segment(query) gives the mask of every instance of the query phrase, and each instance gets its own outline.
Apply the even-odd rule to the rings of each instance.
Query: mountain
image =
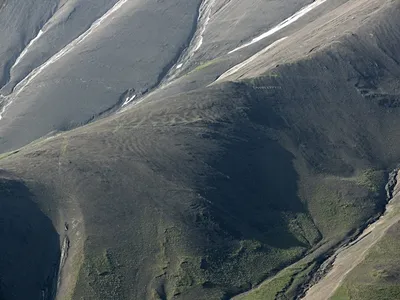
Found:
[[[0,247],[0,299],[108,299],[400,299],[400,270],[397,266],[398,223],[397,166],[400,161],[400,83],[400,4],[395,0],[238,1],[230,0],[179,1],[143,0],[98,1],[68,0],[28,1],[6,0],[0,7],[1,62],[0,179]]]

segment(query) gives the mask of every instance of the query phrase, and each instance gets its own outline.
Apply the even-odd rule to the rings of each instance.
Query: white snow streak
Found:
[[[111,15],[120,9],[128,0],[120,0],[101,17],[94,22],[87,30],[71,42],[41,65],[33,70],[21,81],[14,87],[13,91],[17,91],[16,92],[15,96],[17,96],[43,71],[52,64],[56,62],[64,56],[70,52],[78,45],[82,43],[87,38]],[[41,29],[35,38],[29,43],[25,49],[20,55],[14,64],[12,68],[16,66],[26,54],[28,50],[44,33]],[[6,97],[1,95],[1,98],[3,98],[3,102],[7,102],[2,108],[0,112],[0,120],[3,119],[3,116],[7,109],[13,102],[11,98],[15,95],[12,94]]]
[[[237,72],[244,67],[269,50],[274,47],[281,42],[286,39],[288,38],[286,37],[284,37],[274,42],[265,48],[249,58],[241,63],[233,67],[221,75],[215,82],[221,81],[222,80],[232,75]]]
[[[22,59],[27,53],[28,52],[30,47],[32,47],[37,40],[44,34],[44,31],[40,29],[37,35],[37,36],[32,39],[25,48],[20,54],[18,58],[16,60],[14,64],[11,69],[13,69],[16,65],[20,64],[19,63]]]
[[[268,31],[250,41],[250,42],[236,48],[228,53],[229,54],[233,53],[244,48],[249,46],[266,38],[286,27],[295,22],[308,13],[328,0],[317,0],[312,3],[304,7],[297,12],[293,15],[280,23],[279,24]]]
[[[176,69],[181,69],[185,63],[189,61],[193,56],[201,47],[203,43],[204,39],[204,34],[211,19],[212,8],[217,0],[204,0],[200,6],[199,11],[197,22],[198,26],[200,25],[195,34],[193,39],[184,54],[180,59],[178,65],[177,63]]]
[[[67,45],[57,53],[40,66],[36,68],[16,86],[14,90],[18,90],[16,95],[19,95],[29,83],[41,73],[45,69],[52,64],[56,62],[70,52],[77,46],[87,39],[107,18],[115,12],[119,10],[128,0],[120,0],[109,10],[100,18],[93,23],[88,30],[83,33],[74,40]]]
[[[192,55],[199,50],[203,43],[204,38],[204,34],[207,27],[211,18],[211,15],[212,9],[215,3],[215,0],[208,0],[210,1],[205,0],[202,4],[200,8],[200,14],[199,12],[198,22],[200,22],[204,17],[204,22],[201,27],[200,30],[199,34],[197,35],[197,39],[194,40],[194,46],[192,51]]]
[[[131,101],[125,104],[125,103],[122,105],[120,110],[116,112],[118,113],[116,114],[122,113],[129,109],[130,109],[134,106],[136,106],[141,103],[148,98],[147,97],[146,95],[145,97],[143,97],[139,99],[130,105],[129,106],[125,106],[131,102]]]
[[[136,98],[136,94],[132,96],[127,98],[124,102],[121,107],[123,107],[131,102]]]
[[[2,108],[0,112],[0,121],[3,117],[3,113],[4,114],[7,108],[11,103],[11,101],[7,101],[8,99],[9,98],[2,95],[0,95],[1,100],[2,98],[2,102],[1,104],[5,103]]]

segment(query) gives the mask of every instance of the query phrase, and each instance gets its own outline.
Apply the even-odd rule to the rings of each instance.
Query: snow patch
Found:
[[[233,67],[221,75],[215,82],[218,82],[232,75],[253,61],[260,56],[265,53],[278,44],[288,38],[284,37],[274,42],[265,48],[249,58],[241,63]]]
[[[122,107],[123,107],[130,103],[131,102],[136,98],[136,94],[130,97],[127,97],[127,98],[122,105]]]
[[[45,69],[52,64],[56,62],[70,52],[77,46],[87,39],[108,17],[120,9],[128,0],[120,0],[109,10],[100,18],[95,21],[90,27],[90,28],[75,39],[53,56],[40,66],[36,68],[23,80],[15,87],[15,90],[18,90],[16,95],[19,95],[29,83],[41,73]]]
[[[3,102],[9,100],[2,108],[0,112],[0,120],[3,119],[3,116],[7,109],[13,102],[11,97],[18,96],[38,75],[48,67],[69,53],[77,46],[87,39],[100,25],[114,13],[123,7],[124,4],[128,2],[128,0],[120,0],[101,17],[94,22],[92,24],[88,29],[51,57],[45,62],[41,65],[33,70],[22,80],[14,87],[13,92],[16,91],[16,95],[12,94],[7,97],[2,96]],[[13,67],[18,64],[26,54],[29,48],[45,33],[42,29],[36,37],[32,40],[21,54],[17,60]]]
[[[3,115],[8,107],[11,103],[12,102],[8,99],[9,98],[2,95],[0,95],[1,105],[3,105],[0,112],[0,120],[4,119],[3,118]]]
[[[19,64],[22,59],[27,53],[29,50],[29,48],[33,46],[40,38],[44,33],[44,31],[43,30],[39,30],[38,34],[31,40],[25,48],[20,54],[18,58],[16,60],[14,64],[11,69],[12,69],[17,65]]]
[[[304,7],[297,12],[293,15],[283,21],[276,26],[245,44],[236,48],[228,53],[229,54],[233,53],[260,41],[266,38],[279,31],[295,22],[308,13],[328,0],[317,0],[312,3]]]
[[[199,13],[197,21],[198,27],[194,35],[194,37],[190,43],[188,48],[183,53],[183,54],[179,60],[177,65],[175,69],[181,69],[185,63],[187,63],[202,46],[204,41],[204,34],[211,19],[212,8],[214,7],[216,0],[204,0],[200,6]]]
[[[215,3],[215,0],[205,0],[202,4],[200,8],[200,14],[199,12],[198,22],[201,22],[204,18],[204,21],[200,29],[200,31],[197,37],[194,41],[194,46],[190,56],[189,57],[193,56],[194,53],[198,51],[201,47],[203,43],[204,38],[204,34],[207,27],[211,18],[211,15],[212,9]]]

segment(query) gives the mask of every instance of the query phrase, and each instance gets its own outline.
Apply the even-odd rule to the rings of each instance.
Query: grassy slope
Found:
[[[30,145],[0,160],[0,167],[9,170],[23,179],[36,198],[40,209],[51,218],[57,228],[65,222],[77,225],[70,235],[71,245],[70,259],[65,266],[76,274],[69,287],[71,299],[219,299],[247,289],[291,263],[322,241],[334,243],[357,229],[383,207],[382,188],[384,171],[399,161],[400,153],[397,141],[400,133],[399,108],[390,101],[398,86],[394,80],[400,72],[400,67],[392,62],[398,59],[392,37],[382,35],[399,34],[393,27],[380,34],[381,44],[367,43],[364,36],[347,38],[306,60],[277,68],[272,76],[261,77],[250,82],[221,85],[149,103],[143,103],[126,112],[67,133]],[[293,293],[293,287],[304,279],[311,266],[302,266],[286,270],[275,278],[265,294]],[[278,90],[261,89],[268,86],[280,86]]]
[[[38,191],[36,185],[43,182],[51,190],[56,190],[60,199],[77,199],[83,218],[85,236],[84,260],[81,265],[75,297],[106,299],[117,296],[141,298],[156,293],[162,298],[180,294],[181,298],[204,297],[220,297],[226,292],[234,293],[263,278],[272,271],[297,258],[319,239],[319,234],[296,192],[296,174],[291,163],[291,156],[275,142],[267,139],[262,127],[253,124],[246,116],[251,110],[246,102],[250,101],[245,86],[228,84],[206,93],[200,92],[179,99],[173,98],[137,110],[31,146],[1,160],[2,166],[12,170],[24,178],[32,190],[42,195],[41,209],[56,218],[58,208],[69,214],[74,214],[62,200],[59,204],[50,199],[48,190]],[[109,258],[108,271],[104,271],[104,252]],[[136,278],[137,274],[141,275],[132,284],[123,278]],[[141,289],[151,281],[148,291]],[[274,168],[274,177],[268,171]]]
[[[383,239],[371,249],[364,261],[353,270],[349,274],[346,278],[345,283],[342,285],[331,299],[334,300],[368,300],[377,299],[388,300],[400,298],[400,283],[399,279],[400,271],[400,260],[398,256],[398,250],[400,246],[399,234],[400,224],[397,224],[391,227]]]
[[[293,299],[296,295],[298,285],[302,283],[306,280],[308,275],[316,265],[312,264],[303,264],[299,263],[291,266],[278,273],[277,275],[263,283],[258,287],[249,293],[241,295],[234,298],[237,300],[249,299],[260,300],[273,300],[280,297],[284,299]]]
[[[267,76],[249,81],[257,90],[266,87],[278,87],[270,91],[271,98],[275,98],[275,109],[284,113],[285,122],[290,129],[286,131],[290,137],[284,140],[298,159],[296,164],[300,177],[299,185],[301,198],[306,199],[308,208],[316,224],[326,241],[334,240],[352,232],[370,216],[382,208],[381,196],[385,176],[383,170],[397,163],[399,150],[394,144],[398,139],[397,132],[399,124],[397,120],[398,108],[393,99],[398,97],[395,80],[399,73],[398,56],[394,50],[400,38],[398,27],[395,22],[398,10],[392,8],[392,12],[385,11],[385,19],[378,19],[373,27],[365,26],[351,39],[345,38],[316,55],[306,60],[279,67],[273,72],[274,76]],[[282,291],[290,300],[293,296],[292,291],[296,284],[291,283],[297,276],[290,268],[266,283],[252,293],[247,294],[242,299],[260,299],[266,295],[272,298],[282,296]],[[372,36],[376,36],[369,30],[375,30],[379,40],[371,44],[366,40],[367,32]]]

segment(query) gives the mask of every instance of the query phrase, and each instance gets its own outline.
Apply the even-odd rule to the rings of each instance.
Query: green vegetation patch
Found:
[[[385,173],[382,171],[377,171],[369,169],[361,172],[357,175],[353,177],[335,177],[333,176],[316,179],[314,188],[308,202],[310,211],[317,226],[323,234],[324,238],[341,237],[358,228],[364,224],[370,218],[378,212],[384,198],[383,191],[385,180]]]
[[[185,295],[193,290],[200,290],[206,288],[209,293],[215,287],[226,287],[231,293],[235,294],[242,290],[247,290],[250,286],[258,283],[264,278],[275,272],[274,270],[279,269],[283,266],[300,258],[306,250],[305,246],[289,247],[285,249],[269,246],[262,242],[256,239],[230,240],[225,244],[208,251],[202,256],[198,255],[189,255],[176,246],[181,244],[179,231],[175,228],[169,228],[165,233],[165,237],[160,243],[160,252],[157,256],[157,266],[156,270],[157,278],[162,278],[163,286],[162,291],[169,297],[176,295]]]
[[[234,299],[237,300],[264,300],[287,299],[293,299],[300,285],[304,283],[308,278],[309,274],[312,270],[316,264],[299,264],[301,263],[291,266],[285,269],[272,278],[266,281],[258,287],[248,293],[239,296]]]
[[[78,276],[78,284],[74,298],[84,298],[90,295],[96,295],[98,299],[117,299],[121,298],[121,278],[116,274],[115,270],[117,266],[112,257],[111,253],[107,250],[103,250],[102,252],[98,253],[91,252],[89,256],[87,253]]]
[[[359,174],[359,175],[352,178],[349,180],[354,180],[356,184],[366,187],[370,191],[374,193],[378,193],[384,184],[385,183],[384,172],[371,169],[367,169],[363,171]]]
[[[199,65],[187,74],[191,74],[197,71],[200,71],[218,62],[220,60],[218,59],[212,59],[214,60],[210,60],[203,63]]]

